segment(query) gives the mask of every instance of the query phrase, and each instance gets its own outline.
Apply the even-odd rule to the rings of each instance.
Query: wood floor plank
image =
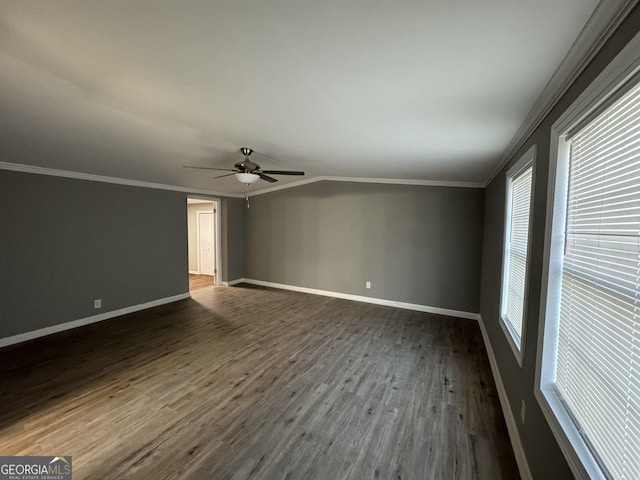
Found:
[[[293,292],[243,285],[230,288],[209,286],[192,292],[192,298],[0,350],[0,455],[73,455],[75,479],[328,479],[514,479],[518,476],[477,323],[471,321]]]
[[[189,274],[189,290],[193,291],[209,287],[213,285],[215,281],[214,276],[208,275],[193,274]]]

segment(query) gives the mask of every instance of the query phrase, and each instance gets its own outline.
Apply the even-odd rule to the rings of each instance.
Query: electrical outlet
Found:
[[[370,281],[366,281],[365,286],[368,289],[372,288],[371,287],[371,283]]]
[[[95,299],[94,302],[94,309],[100,309],[101,307],[101,299]]]
[[[525,403],[523,399],[521,399],[521,408],[520,413],[521,421],[524,426],[525,423],[525,413],[526,407]]]

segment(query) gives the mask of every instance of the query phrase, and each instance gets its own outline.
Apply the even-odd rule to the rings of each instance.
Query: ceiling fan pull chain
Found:
[[[249,199],[248,194],[246,197],[247,209],[251,208],[250,207]]]

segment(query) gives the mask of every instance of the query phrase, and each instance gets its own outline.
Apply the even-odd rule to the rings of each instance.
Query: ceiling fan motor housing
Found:
[[[244,160],[238,162],[235,164],[235,168],[243,172],[252,172],[259,169],[261,167],[247,159]]]
[[[243,147],[239,150],[245,156],[244,160],[240,161],[235,164],[233,169],[228,169],[213,167],[207,167],[185,166],[185,168],[198,168],[233,172],[213,178],[221,178],[235,175],[238,180],[242,183],[249,184],[254,183],[260,179],[272,183],[278,180],[268,175],[270,174],[281,175],[304,175],[304,172],[300,171],[269,170],[261,171],[259,165],[249,160],[249,155],[254,152],[251,148]]]

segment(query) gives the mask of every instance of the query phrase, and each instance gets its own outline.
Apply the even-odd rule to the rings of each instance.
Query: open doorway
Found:
[[[219,209],[217,200],[194,198],[187,198],[188,247],[189,283],[189,290],[192,291],[213,286],[219,282],[219,237]]]

